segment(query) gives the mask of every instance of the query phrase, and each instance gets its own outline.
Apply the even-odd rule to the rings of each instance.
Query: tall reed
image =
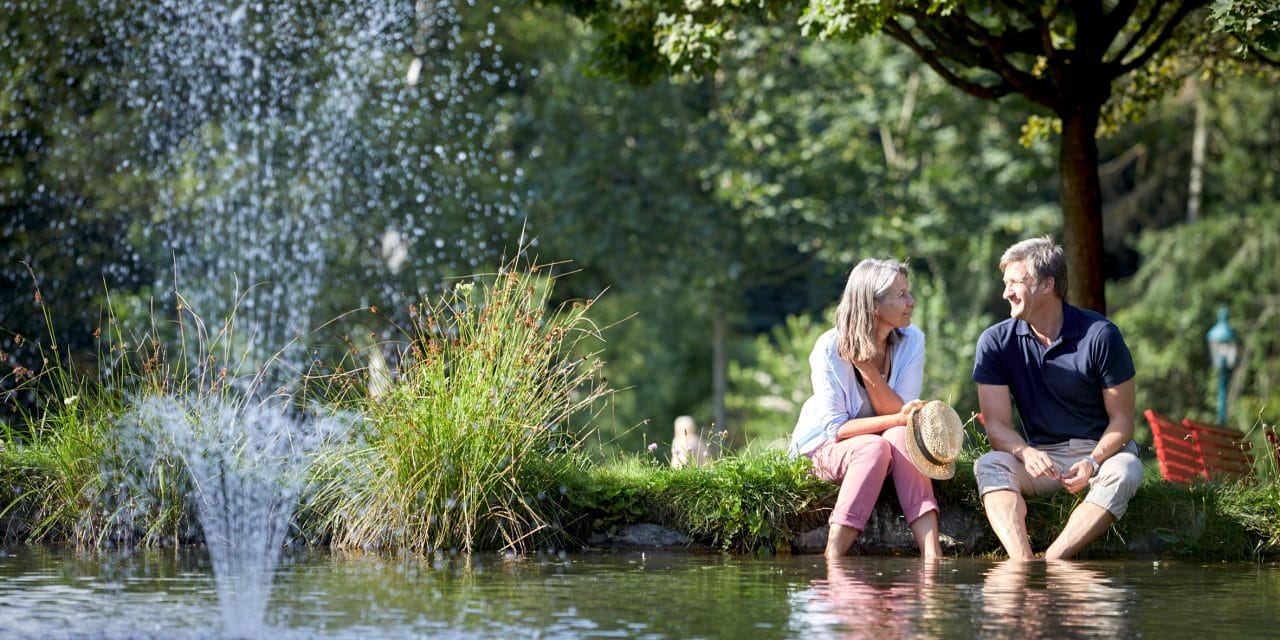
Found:
[[[272,393],[264,377],[274,364],[251,360],[253,335],[238,332],[235,314],[209,326],[177,295],[173,322],[163,323],[153,310],[146,325],[127,330],[110,311],[104,327],[95,331],[100,346],[88,365],[78,365],[58,347],[56,332],[46,306],[42,305],[48,335],[38,352],[43,364],[37,373],[4,357],[0,375],[18,378],[19,386],[35,398],[35,405],[21,408],[17,427],[6,426],[0,436],[0,447],[8,458],[0,475],[22,490],[0,500],[0,509],[8,536],[36,540],[70,541],[80,546],[127,545],[171,545],[198,540],[202,532],[191,498],[195,489],[185,460],[164,431],[137,422],[136,407],[153,401],[178,402],[190,409],[188,417],[174,413],[173,420],[197,419],[209,406],[228,407],[238,416]],[[36,300],[43,300],[37,284]]]
[[[478,286],[468,282],[410,309],[411,326],[404,329],[409,345],[389,390],[364,404],[365,424],[363,435],[347,447],[331,452],[320,469],[321,486],[311,505],[320,518],[323,531],[336,547],[472,551],[497,548],[518,552],[564,540],[571,480],[588,462],[581,449],[582,433],[608,393],[594,353],[582,353],[585,338],[598,338],[598,329],[586,316],[592,302],[574,302],[551,310],[551,294],[555,279],[538,266],[514,261]]]
[[[0,501],[0,513],[6,517],[6,536],[36,541],[66,541],[82,546],[141,542],[145,544],[176,543],[180,537],[190,537],[190,521],[184,498],[185,484],[172,458],[158,456],[145,465],[130,457],[115,426],[128,407],[127,393],[160,393],[171,386],[162,344],[155,337],[155,327],[129,341],[113,315],[109,315],[106,330],[94,330],[100,345],[95,358],[91,353],[86,364],[77,363],[71,354],[60,349],[53,320],[37,283],[34,294],[48,332],[36,352],[41,361],[38,372],[8,357],[1,358],[4,368],[0,374],[16,378],[17,387],[34,398],[33,404],[17,407],[18,427],[6,426],[0,438],[7,459],[3,473],[7,486],[22,488]],[[126,476],[141,480],[127,484],[121,481]]]

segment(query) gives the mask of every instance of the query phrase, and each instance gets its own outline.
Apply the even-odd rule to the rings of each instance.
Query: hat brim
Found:
[[[914,443],[914,435],[912,427],[908,427],[907,442],[907,451],[908,457],[918,470],[929,478],[939,480],[948,480],[954,477],[956,470],[955,460],[941,465],[927,461]]]
[[[946,480],[953,478],[956,471],[956,462],[953,460],[940,464],[930,461],[919,448],[917,433],[920,410],[916,409],[911,412],[906,423],[906,452],[908,457],[920,472],[931,479]]]

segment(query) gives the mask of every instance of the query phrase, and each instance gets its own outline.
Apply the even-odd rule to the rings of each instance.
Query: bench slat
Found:
[[[1167,481],[1188,484],[1197,478],[1202,479],[1207,477],[1202,456],[1196,445],[1193,432],[1184,425],[1175,421],[1152,410],[1146,410],[1144,414],[1151,428],[1161,476]]]

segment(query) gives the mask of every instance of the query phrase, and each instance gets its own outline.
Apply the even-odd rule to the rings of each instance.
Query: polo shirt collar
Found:
[[[1069,337],[1073,338],[1083,336],[1086,332],[1088,324],[1079,309],[1063,301],[1063,321],[1058,337],[1053,343],[1057,343],[1064,339]],[[1023,320],[1016,320],[1015,325],[1015,333],[1020,336],[1033,336],[1029,323]]]

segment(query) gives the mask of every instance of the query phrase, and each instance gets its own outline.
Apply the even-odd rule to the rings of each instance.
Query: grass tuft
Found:
[[[335,546],[345,548],[403,548],[425,551],[452,549],[467,552],[494,547],[517,552],[566,541],[570,483],[587,464],[576,422],[589,419],[607,391],[599,374],[601,363],[578,348],[585,338],[599,338],[597,329],[586,316],[592,302],[574,302],[548,312],[554,278],[544,275],[545,268],[513,262],[478,286],[467,282],[410,310],[409,347],[387,393],[362,403],[366,427],[358,439],[324,457],[319,471],[321,486],[312,506],[322,519],[320,526]]]

